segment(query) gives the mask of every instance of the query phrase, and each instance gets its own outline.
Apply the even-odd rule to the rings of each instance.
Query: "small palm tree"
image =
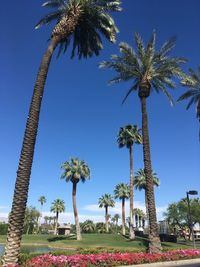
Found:
[[[118,136],[117,141],[120,148],[125,147],[127,147],[129,150],[130,171],[130,183],[129,187],[130,193],[130,218],[129,237],[130,239],[134,239],[135,237],[133,226],[133,216],[132,212],[134,207],[133,204],[133,157],[132,153],[133,154],[132,150],[133,144],[141,144],[142,142],[142,137],[140,133],[141,131],[142,130],[138,129],[136,125],[128,125],[124,127],[121,127],[118,134]]]
[[[146,181],[144,169],[142,169],[140,168],[136,173],[136,177],[135,175],[133,183],[135,187],[135,188],[139,190],[139,191],[144,190],[145,192],[145,201],[146,211],[147,221],[149,220],[148,217],[149,219],[148,212],[148,203],[147,198]],[[158,178],[156,173],[154,172],[152,173],[153,181],[153,185],[157,187],[161,184],[160,183],[159,178]]]
[[[118,222],[120,218],[120,215],[118,214],[114,214],[113,218],[116,224],[116,226],[118,226]]]
[[[4,264],[16,264],[18,261],[26,206],[32,165],[39,121],[40,110],[44,92],[44,88],[52,56],[56,48],[59,46],[58,55],[62,52],[66,51],[70,43],[72,43],[72,58],[77,54],[79,58],[86,58],[94,55],[98,55],[103,47],[102,42],[101,35],[114,44],[118,30],[110,14],[112,12],[121,11],[120,2],[119,0],[59,0],[47,0],[42,6],[54,9],[38,22],[35,29],[54,21],[56,24],[51,32],[50,41],[46,51],[43,56],[36,80],[25,131],[16,179],[12,208],[9,220],[9,225],[4,258]]]
[[[139,229],[137,228],[142,227],[142,221],[145,217],[145,215],[143,211],[144,210],[138,209],[140,208],[135,208],[133,211],[133,213],[136,219],[136,229]]]
[[[106,228],[106,232],[109,232],[109,226],[108,222],[109,220],[108,207],[114,207],[115,203],[112,196],[109,194],[106,194],[102,195],[99,199],[99,206],[100,208],[104,207],[105,209],[105,220]]]
[[[125,200],[130,198],[130,186],[127,184],[121,183],[116,185],[114,191],[114,195],[116,199],[120,199],[122,202],[122,234],[125,235]]]
[[[147,182],[147,196],[149,211],[149,221],[150,225],[149,240],[150,238],[149,247],[149,252],[161,252],[161,246],[158,234],[158,229],[156,213],[153,183],[151,162],[149,137],[148,126],[148,119],[146,105],[146,100],[154,89],[157,92],[163,92],[168,98],[171,104],[173,104],[173,100],[166,88],[175,88],[174,78],[186,77],[181,68],[181,64],[186,62],[185,58],[171,57],[169,54],[175,45],[175,39],[173,38],[163,44],[160,50],[156,51],[155,45],[156,43],[156,35],[154,31],[146,47],[144,45],[141,37],[137,32],[135,35],[136,51],[130,46],[127,43],[123,42],[119,44],[121,56],[113,55],[110,61],[105,61],[100,64],[101,67],[114,69],[118,74],[115,78],[111,80],[111,83],[116,83],[126,81],[132,81],[132,84],[123,101],[124,102],[131,93],[138,91],[138,95],[141,103],[142,121],[143,152],[145,174]]]
[[[50,211],[55,213],[56,215],[56,219],[54,231],[54,235],[58,234],[57,233],[58,221],[59,213],[61,213],[65,211],[65,202],[63,200],[57,199],[52,202],[52,207],[51,205]],[[50,221],[52,217],[49,217],[49,219]]]
[[[181,84],[185,87],[189,88],[189,90],[185,92],[182,96],[179,97],[178,101],[189,99],[189,102],[186,108],[187,109],[189,109],[192,104],[195,104],[196,106],[196,115],[200,123],[200,66],[199,66],[197,71],[196,72],[191,69],[189,69],[189,75],[182,79]],[[200,129],[199,131],[199,142],[200,140]]]
[[[88,166],[83,160],[79,160],[78,158],[72,158],[71,160],[67,162],[67,160],[61,167],[64,171],[61,177],[61,178],[66,180],[66,182],[67,182],[71,181],[73,185],[72,196],[73,208],[74,212],[74,216],[76,227],[77,240],[81,240],[82,239],[81,234],[78,216],[78,212],[76,202],[76,195],[77,185],[79,182],[80,181],[84,183],[86,180],[90,178],[90,170]]]
[[[41,208],[41,220],[42,218],[42,210],[43,206],[46,202],[47,201],[45,196],[40,196],[38,200],[40,202]],[[38,231],[39,229],[39,223],[38,225]]]
[[[86,220],[86,221],[82,223],[81,228],[84,233],[94,233],[96,229],[96,227],[93,221],[91,220]]]
[[[46,202],[47,201],[45,196],[39,196],[41,197],[37,200],[40,202],[41,206],[41,213],[42,211],[43,206]]]

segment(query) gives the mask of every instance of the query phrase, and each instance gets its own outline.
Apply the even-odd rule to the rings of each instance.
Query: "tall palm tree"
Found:
[[[141,131],[142,130],[138,129],[136,125],[128,125],[124,127],[121,127],[118,134],[118,136],[117,141],[120,148],[125,147],[127,147],[129,150],[130,171],[130,196],[130,218],[129,237],[130,239],[134,239],[135,237],[133,226],[133,216],[132,212],[134,207],[133,204],[133,148],[132,150],[133,144],[141,144],[142,142],[142,137],[140,133]]]
[[[190,88],[184,94],[179,97],[178,101],[189,99],[189,102],[186,108],[187,109],[189,109],[192,104],[195,104],[196,106],[196,115],[200,123],[200,66],[199,66],[196,72],[191,69],[189,69],[189,75],[188,75],[181,80],[181,84],[185,87]],[[200,140],[200,129],[199,131],[199,142]]]
[[[146,105],[146,101],[152,91],[163,92],[169,99],[172,105],[173,100],[166,87],[175,88],[174,78],[178,77],[179,78],[185,76],[181,69],[180,65],[186,62],[186,59],[175,57],[170,57],[169,53],[175,45],[175,39],[173,38],[168,41],[162,46],[160,50],[156,51],[155,47],[156,39],[155,41],[156,35],[154,31],[146,47],[144,45],[142,39],[138,33],[135,34],[136,47],[136,51],[126,43],[120,43],[120,51],[121,55],[113,55],[110,61],[105,61],[100,64],[101,67],[114,69],[118,74],[115,78],[111,80],[111,83],[116,83],[126,81],[132,81],[132,84],[123,101],[124,102],[131,93],[138,91],[138,95],[141,103],[142,121],[143,151],[145,175],[147,182],[147,196],[149,211],[150,230],[149,235],[150,242],[149,243],[149,252],[159,252],[161,248],[158,231],[153,184],[151,161],[147,111]]]
[[[121,183],[116,185],[114,191],[114,195],[116,199],[120,199],[122,202],[122,234],[125,235],[125,200],[130,198],[130,186],[127,184]]]
[[[42,218],[42,210],[43,206],[46,202],[47,201],[45,196],[40,196],[38,200],[40,202],[41,208],[41,220]],[[38,231],[39,229],[39,223],[38,225]]]
[[[105,220],[106,228],[106,232],[109,232],[109,226],[108,222],[109,220],[108,207],[114,207],[115,203],[112,196],[109,194],[105,194],[103,195],[102,195],[99,199],[98,203],[100,208],[104,207],[105,209]]]
[[[58,234],[57,233],[58,221],[59,213],[61,213],[65,211],[65,202],[63,200],[57,199],[52,202],[52,207],[51,205],[50,211],[55,213],[56,215],[56,219],[54,231],[54,235]],[[48,218],[51,219],[51,217]]]
[[[41,206],[41,213],[42,211],[43,206],[46,202],[47,201],[45,196],[40,196],[38,200],[40,202]]]
[[[66,51],[71,41],[72,43],[72,58],[77,54],[79,58],[86,58],[94,55],[98,55],[103,47],[101,37],[101,35],[110,41],[114,43],[116,39],[116,34],[118,30],[110,14],[111,12],[120,11],[121,9],[119,0],[59,0],[48,0],[42,5],[55,10],[42,18],[36,26],[37,29],[43,25],[47,25],[53,21],[57,22],[52,31],[49,44],[41,62],[35,85],[26,126],[17,174],[11,212],[9,219],[9,225],[6,245],[4,259],[4,264],[16,264],[18,260],[22,235],[24,218],[27,200],[30,177],[39,120],[40,109],[44,91],[45,84],[49,67],[54,50],[59,46],[58,54]]]
[[[140,168],[136,173],[136,177],[135,175],[133,183],[135,187],[135,188],[139,190],[139,191],[144,190],[145,192],[145,202],[146,210],[147,222],[148,220],[148,202],[147,198],[146,181],[144,169],[142,169]],[[160,185],[160,181],[155,172],[152,173],[153,181],[153,185],[157,187]]]
[[[77,185],[79,181],[83,182],[83,183],[88,179],[90,178],[90,170],[88,166],[83,160],[79,160],[78,158],[73,158],[69,161],[66,161],[61,167],[64,171],[61,177],[61,178],[66,180],[66,182],[67,182],[71,181],[73,185],[72,196],[73,208],[74,212],[74,216],[76,227],[77,240],[81,240],[82,239],[81,234],[78,216],[78,212],[76,202],[76,195]]]

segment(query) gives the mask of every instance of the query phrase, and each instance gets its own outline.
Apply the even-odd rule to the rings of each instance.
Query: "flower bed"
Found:
[[[27,267],[87,267],[102,266],[106,267],[123,265],[127,265],[147,263],[152,263],[157,262],[178,260],[196,258],[200,257],[200,250],[194,249],[188,249],[186,250],[176,250],[162,253],[158,254],[138,253],[107,253],[95,254],[81,255],[63,256],[65,255],[58,256],[54,256],[50,254],[42,255],[34,258],[26,262],[25,265]]]

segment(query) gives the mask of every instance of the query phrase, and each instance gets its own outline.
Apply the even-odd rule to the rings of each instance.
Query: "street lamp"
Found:
[[[195,190],[191,190],[187,192],[186,193],[187,197],[188,211],[188,215],[190,216],[188,216],[190,228],[192,233],[192,237],[193,247],[196,248],[195,240],[194,235],[193,222],[192,224],[191,211],[190,202],[189,195],[197,195],[198,193],[199,192]]]

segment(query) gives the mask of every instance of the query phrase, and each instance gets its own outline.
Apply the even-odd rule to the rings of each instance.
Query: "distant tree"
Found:
[[[124,127],[121,127],[118,134],[118,136],[117,141],[120,148],[121,148],[125,147],[129,149],[129,156],[130,176],[129,188],[130,192],[130,218],[129,237],[130,239],[134,239],[135,237],[133,226],[133,216],[132,211],[134,207],[133,204],[133,154],[132,150],[133,148],[133,144],[141,144],[142,142],[142,137],[140,133],[142,129],[138,129],[136,125],[128,125]]]
[[[40,196],[38,200],[40,202],[41,208],[41,213],[42,215],[42,210],[43,206],[46,202],[47,201],[45,196]]]
[[[136,189],[140,190],[138,191],[144,190],[145,194],[145,202],[146,210],[147,222],[149,217],[148,212],[148,202],[147,198],[146,181],[144,169],[141,169],[141,168],[136,172],[136,176],[134,178],[133,183]],[[161,184],[160,183],[159,178],[158,178],[156,173],[154,172],[152,173],[153,181],[153,185],[157,187]]]
[[[189,99],[189,102],[186,108],[187,109],[189,109],[192,104],[195,104],[196,106],[196,116],[199,120],[200,123],[200,66],[199,66],[196,72],[191,69],[189,69],[189,75],[185,76],[181,81],[181,84],[186,87],[190,89],[181,96],[179,97],[178,101]],[[199,142],[200,140],[200,129],[199,131]]]
[[[54,231],[54,235],[58,234],[57,233],[58,221],[59,213],[61,213],[65,211],[65,203],[64,201],[60,199],[57,199],[52,202],[52,207],[51,205],[50,211],[55,213],[56,215],[56,219]],[[50,216],[49,218],[51,218]]]
[[[116,185],[114,191],[114,195],[116,199],[120,199],[122,202],[122,234],[125,235],[125,200],[130,198],[130,186],[127,184],[121,183]]]
[[[49,217],[48,216],[44,216],[44,221],[46,225],[48,223],[48,219]]]
[[[174,38],[164,43],[162,47],[158,50],[156,50],[156,34],[154,31],[146,46],[145,46],[141,37],[137,32],[135,35],[136,50],[128,44],[124,42],[120,43],[119,47],[120,49],[120,55],[112,55],[110,61],[103,61],[100,65],[100,67],[113,69],[117,72],[117,76],[109,82],[114,83],[129,81],[131,86],[123,101],[124,103],[131,93],[137,92],[141,103],[142,123],[143,151],[144,166],[147,183],[147,195],[149,212],[149,238],[150,240],[148,249],[150,253],[156,253],[161,251],[161,245],[158,233],[158,228],[156,214],[156,207],[155,202],[153,182],[151,162],[149,130],[148,128],[147,101],[148,98],[154,90],[159,93],[160,92],[164,93],[168,98],[171,104],[173,104],[173,100],[167,89],[170,88],[175,88],[174,78],[180,78],[185,77],[185,73],[181,70],[181,64],[186,62],[184,58],[170,56],[170,52],[174,48],[175,44]]]
[[[190,199],[191,215],[191,223],[188,215],[189,213],[187,199],[185,198],[181,200],[180,201],[169,204],[167,210],[164,214],[165,218],[170,226],[171,226],[175,227],[179,229],[183,232],[186,230],[190,231],[189,232],[189,239],[191,236],[191,232],[192,228],[196,223],[200,223],[200,199],[198,198]]]
[[[108,207],[114,207],[115,203],[112,196],[109,194],[106,194],[102,195],[99,199],[99,206],[100,208],[104,207],[105,209],[105,218],[106,232],[109,232],[109,227],[108,223],[109,219],[108,214],[109,216],[108,211]]]
[[[136,227],[137,229],[144,226],[142,224],[144,217],[145,219],[145,215],[143,211],[144,210],[138,209],[140,208],[135,208],[133,211],[134,216],[135,214],[136,222]]]
[[[93,221],[91,220],[87,220],[81,224],[81,226],[82,232],[87,233],[94,233],[96,229],[96,227]]]
[[[26,230],[26,234],[33,233],[34,229],[38,229],[38,223],[39,223],[38,221],[40,216],[40,212],[34,207],[30,206],[31,207],[27,207],[26,210],[25,215],[24,226]],[[31,232],[30,230],[31,228]]]
[[[96,231],[99,233],[106,233],[106,227],[105,223],[101,222],[97,222],[96,225]]]
[[[78,212],[76,202],[76,195],[77,185],[79,182],[80,181],[84,183],[84,182],[90,178],[90,170],[88,166],[83,160],[79,160],[78,158],[73,158],[68,162],[66,161],[62,166],[62,168],[64,171],[61,177],[61,178],[66,180],[66,182],[67,182],[71,181],[73,185],[72,194],[72,198],[74,214],[75,222],[76,226],[76,230],[77,240],[81,240],[82,239],[81,234],[78,216]]]
[[[114,214],[113,218],[116,224],[116,226],[118,226],[118,222],[120,218],[120,215],[118,214]]]

